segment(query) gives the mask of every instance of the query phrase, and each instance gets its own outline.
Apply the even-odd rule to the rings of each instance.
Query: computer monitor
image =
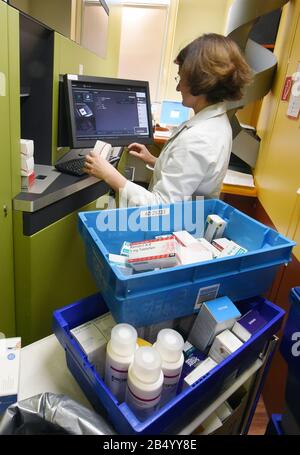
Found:
[[[177,126],[190,118],[191,109],[188,108],[182,105],[182,103],[178,101],[163,100],[161,105],[160,120],[160,124],[163,125]]]
[[[123,146],[135,142],[146,144],[153,143],[153,135],[149,86],[148,82],[144,81],[127,80],[66,74],[64,78],[64,85],[68,122],[70,134],[70,144],[71,148],[92,148],[97,140],[101,140],[116,146]]]

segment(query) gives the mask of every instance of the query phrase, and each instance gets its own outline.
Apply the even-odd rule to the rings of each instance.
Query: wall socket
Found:
[[[83,75],[84,68],[83,64],[79,64],[79,75]]]

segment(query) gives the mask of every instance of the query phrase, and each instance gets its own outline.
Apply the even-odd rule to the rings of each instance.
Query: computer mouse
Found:
[[[95,145],[93,151],[97,153],[104,159],[108,159],[109,156],[112,148],[111,144],[108,143],[103,141],[98,140]]]

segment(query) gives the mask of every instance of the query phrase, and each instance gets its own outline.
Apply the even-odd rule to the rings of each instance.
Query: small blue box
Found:
[[[256,221],[221,200],[206,200],[181,202],[153,207],[122,208],[117,210],[89,211],[79,213],[79,230],[85,244],[87,261],[90,270],[116,322],[126,322],[138,327],[144,326],[189,315],[198,311],[201,302],[227,295],[233,302],[265,293],[271,286],[279,265],[290,261],[291,251],[295,244],[274,230]],[[146,240],[175,231],[186,230],[197,238],[203,237],[204,223],[208,214],[217,214],[227,222],[224,236],[246,248],[249,252],[237,256],[227,257],[155,271],[151,271],[125,276],[116,267],[109,263],[108,254],[119,254],[124,241],[132,242]],[[110,223],[117,228],[112,229]]]
[[[266,342],[280,329],[284,314],[283,310],[265,299],[258,297],[235,303],[242,314],[254,308],[260,312],[267,322],[265,326],[240,348],[228,357],[210,372],[175,397],[163,406],[145,421],[140,422],[125,402],[119,403],[104,383],[70,331],[75,327],[97,317],[106,312],[107,308],[100,294],[95,294],[58,310],[54,311],[53,329],[59,341],[65,350],[67,363],[70,370],[95,409],[101,412],[106,411],[107,417],[114,425],[118,433],[125,434],[157,434],[174,432],[175,427],[189,421],[203,411],[222,389],[225,382],[230,377],[232,381],[236,378],[257,359],[260,353],[264,350]]]

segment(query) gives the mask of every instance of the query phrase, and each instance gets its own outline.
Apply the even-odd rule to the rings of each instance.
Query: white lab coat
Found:
[[[174,132],[163,148],[160,155],[155,164],[152,179],[147,190],[139,185],[128,181],[121,193],[122,203],[126,202],[130,206],[152,205],[165,204],[186,199],[197,195],[209,198],[219,197],[220,190],[228,165],[232,144],[232,130],[226,112],[225,103],[219,103],[205,108],[189,120],[181,124]]]

